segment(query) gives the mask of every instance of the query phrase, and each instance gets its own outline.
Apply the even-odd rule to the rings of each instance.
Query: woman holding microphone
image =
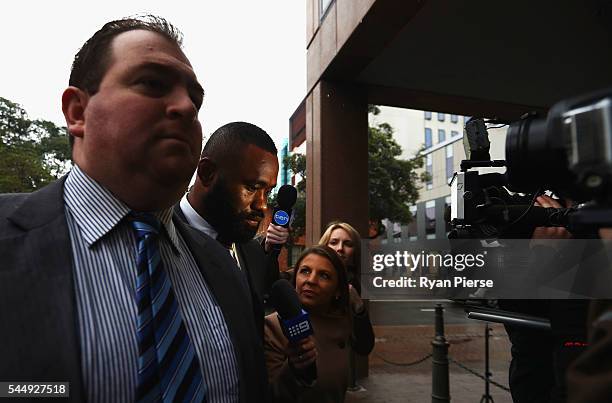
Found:
[[[266,361],[270,381],[273,387],[275,401],[300,402],[343,402],[348,382],[350,351],[366,355],[372,350],[374,343],[373,331],[363,303],[356,292],[350,293],[346,269],[342,260],[335,251],[324,245],[317,245],[304,251],[296,263],[292,282],[302,306],[309,314],[315,337],[307,339],[297,347],[290,346],[282,331],[276,314],[267,315],[265,322],[265,346]],[[295,373],[315,362],[317,367],[317,380],[310,385],[305,385]]]

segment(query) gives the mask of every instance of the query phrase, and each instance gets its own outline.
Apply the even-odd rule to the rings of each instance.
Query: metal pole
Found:
[[[351,349],[349,353],[349,380],[347,389],[350,391],[357,391],[360,389],[356,381],[356,374],[355,355],[354,351]]]
[[[489,346],[489,341],[490,333],[491,329],[488,322],[485,325],[485,394],[481,397],[480,403],[487,403],[489,402],[494,403],[493,397],[490,394],[490,378],[492,374],[490,371]]]
[[[437,304],[435,310],[435,335],[434,339],[431,343],[433,348],[432,355],[432,403],[450,403],[449,380],[449,372],[448,349],[449,345],[444,336],[444,325],[443,308],[441,304]]]

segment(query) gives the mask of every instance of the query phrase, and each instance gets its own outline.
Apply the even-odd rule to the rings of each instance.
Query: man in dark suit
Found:
[[[198,114],[204,93],[181,47],[181,34],[165,20],[152,16],[108,22],[82,46],[75,58],[68,86],[61,99],[70,137],[74,166],[66,177],[32,194],[0,195],[0,321],[0,381],[70,382],[70,401],[160,401],[257,402],[265,400],[266,379],[261,346],[253,335],[259,332],[251,312],[253,308],[247,284],[231,258],[219,244],[173,217],[173,205],[180,199],[198,162],[202,138]]]
[[[276,184],[278,168],[277,150],[272,139],[264,130],[252,124],[244,122],[232,122],[221,127],[214,132],[205,145],[198,166],[196,181],[186,196],[180,201],[180,213],[190,225],[216,239],[229,250],[248,280],[256,300],[263,303],[272,283],[279,278],[278,253],[273,246],[285,243],[288,237],[288,229],[272,224],[268,226],[265,239],[254,238],[267,209],[267,197]]]

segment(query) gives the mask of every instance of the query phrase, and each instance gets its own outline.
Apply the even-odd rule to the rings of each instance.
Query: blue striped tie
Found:
[[[135,401],[139,403],[150,402],[204,402],[206,398],[206,387],[203,381],[199,362],[182,319],[169,278],[161,260],[158,245],[160,221],[151,214],[131,213],[128,217],[136,234],[138,251],[137,262],[138,270],[136,296],[138,308],[137,335],[139,348],[138,367],[138,381]]]

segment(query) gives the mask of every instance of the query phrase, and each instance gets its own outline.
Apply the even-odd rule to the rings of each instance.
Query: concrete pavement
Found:
[[[432,302],[413,301],[402,304],[373,304],[371,310],[376,338],[375,348],[369,358],[370,374],[368,378],[360,380],[359,384],[365,387],[365,391],[347,393],[347,402],[380,403],[431,402],[431,359],[412,365],[406,365],[421,359],[432,351],[431,344],[434,335]],[[479,373],[484,375],[484,341],[485,323],[466,319],[460,306],[446,303],[445,314],[446,320],[445,332],[449,345],[449,356],[455,360]],[[451,402],[463,403],[480,402],[485,390],[484,381],[453,363],[449,363]],[[507,387],[508,367],[510,359],[510,344],[502,325],[493,324],[490,341],[490,362],[493,380]],[[496,403],[512,403],[509,393],[491,384],[490,391]]]

